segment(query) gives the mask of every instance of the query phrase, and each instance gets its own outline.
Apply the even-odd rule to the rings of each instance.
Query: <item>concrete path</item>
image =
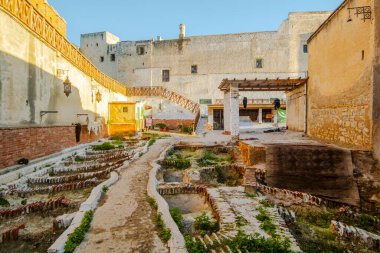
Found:
[[[147,187],[149,170],[151,170],[150,162],[158,158],[161,152],[170,145],[174,143],[175,139],[172,138],[168,139],[157,140],[150,150],[139,159],[131,164],[128,168],[121,173],[121,177],[117,183],[111,187],[107,193],[103,204],[96,210],[90,231],[87,235],[85,241],[77,251],[82,253],[107,252],[120,252],[124,253],[128,252],[151,253],[168,252],[168,248],[163,244],[158,235],[154,222],[154,211],[147,201],[146,191]]]

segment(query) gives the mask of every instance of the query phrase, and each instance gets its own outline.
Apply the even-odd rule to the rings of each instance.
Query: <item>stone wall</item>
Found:
[[[75,126],[47,126],[43,127],[33,126],[35,127],[3,128],[0,129],[0,169],[9,166],[16,165],[18,160],[22,158],[25,158],[30,160],[49,155],[63,150],[67,148],[72,147],[78,144],[87,143],[107,136],[107,129],[105,125],[102,132],[96,135],[92,132],[89,134],[86,127],[82,127],[80,142],[76,143],[75,130]]]
[[[170,119],[167,120],[163,119],[153,119],[153,125],[155,125],[159,123],[163,123],[166,124],[169,129],[174,130],[178,129],[179,124],[180,125],[189,126],[193,126],[194,122],[194,120],[188,120]]]
[[[374,1],[370,0],[361,1],[357,0],[351,0],[345,2],[319,31],[309,40],[309,80],[308,85],[307,132],[311,137],[341,145],[369,150],[372,149],[372,98],[372,68],[374,51],[373,42],[372,21],[363,22],[361,17],[352,16],[352,21],[348,22],[347,4],[354,6],[373,5]]]
[[[266,174],[265,179],[268,185],[273,187],[305,192],[336,201],[346,203],[353,205],[359,205],[359,195],[357,186],[354,180],[352,159],[350,150],[324,145],[325,146],[306,144],[279,144],[266,145]]]

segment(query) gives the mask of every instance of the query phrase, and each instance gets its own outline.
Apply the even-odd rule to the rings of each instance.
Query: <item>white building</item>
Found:
[[[85,34],[81,35],[81,42],[80,49],[97,67],[115,79],[129,87],[136,86],[162,86],[169,90],[174,91],[200,104],[202,115],[208,115],[210,124],[216,123],[213,127],[220,128],[223,122],[222,103],[223,93],[217,89],[223,79],[239,79],[305,77],[307,73],[307,39],[327,18],[331,12],[304,12],[300,13],[289,13],[288,19],[283,22],[278,31],[198,36],[185,36],[185,25],[181,25],[178,39],[163,40],[159,36],[156,40],[134,41],[122,41],[114,35],[108,32]],[[131,100],[145,100],[152,108],[154,119],[164,121],[171,120],[175,122],[179,120],[194,119],[194,114],[185,110],[180,107],[160,98],[132,97]],[[263,121],[258,116],[261,110],[260,115],[270,114],[272,108],[271,99],[278,98],[285,100],[285,94],[281,92],[258,92],[245,94],[251,103],[248,110],[241,111],[243,115],[248,116],[254,121]]]

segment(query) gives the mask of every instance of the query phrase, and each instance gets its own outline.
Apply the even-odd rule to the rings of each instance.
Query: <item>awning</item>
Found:
[[[284,79],[265,79],[260,80],[256,79],[252,80],[243,79],[245,80],[240,80],[232,79],[234,80],[224,79],[218,87],[221,91],[229,91],[232,84],[233,85],[237,85],[240,92],[241,91],[290,91],[300,87],[307,82],[308,78],[304,78],[290,79],[292,78]]]

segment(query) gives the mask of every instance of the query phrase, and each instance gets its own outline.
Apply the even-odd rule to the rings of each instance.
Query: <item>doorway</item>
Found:
[[[213,130],[223,130],[224,128],[224,110],[222,109],[214,109],[213,114]]]

